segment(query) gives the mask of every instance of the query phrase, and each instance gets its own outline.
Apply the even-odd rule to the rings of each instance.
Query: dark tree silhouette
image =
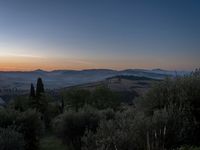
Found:
[[[35,89],[33,84],[31,84],[30,93],[30,97],[33,98],[35,97]]]
[[[41,78],[38,78],[37,83],[36,93],[36,97],[41,97],[41,94],[44,93],[44,86]]]
[[[61,113],[65,112],[64,111],[64,100],[62,96],[60,109]]]

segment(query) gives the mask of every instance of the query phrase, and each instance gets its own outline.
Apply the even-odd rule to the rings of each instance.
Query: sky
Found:
[[[42,69],[47,70],[70,69],[74,70],[103,68],[120,70],[137,68],[148,69],[159,68],[171,70],[193,70],[200,66],[200,0],[102,0],[0,0],[0,70],[6,71],[9,70],[29,70]]]

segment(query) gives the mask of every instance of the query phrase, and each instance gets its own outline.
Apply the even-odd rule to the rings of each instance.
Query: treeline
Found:
[[[190,75],[182,77],[168,78],[161,82],[157,83],[150,89],[148,93],[134,101],[133,105],[127,105],[121,101],[119,95],[111,91],[105,87],[101,87],[91,91],[80,89],[72,89],[61,93],[60,99],[54,101],[44,90],[42,79],[38,79],[36,89],[31,85],[30,95],[26,97],[19,97],[14,101],[5,109],[0,110],[0,150],[35,150],[39,149],[40,139],[46,132],[50,132],[59,138],[67,145],[69,150],[198,150],[200,145],[200,70],[197,70]]]

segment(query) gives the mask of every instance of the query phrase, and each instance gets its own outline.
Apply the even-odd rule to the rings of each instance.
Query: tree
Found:
[[[31,84],[30,93],[30,98],[35,98],[35,89],[33,84]]]
[[[100,109],[105,109],[109,108],[116,109],[120,106],[120,101],[118,95],[112,91],[108,88],[104,87],[99,87],[93,91],[91,95],[90,104],[94,107]]]
[[[34,86],[35,85],[31,84],[30,93],[30,105],[32,108],[36,108],[39,112],[43,113],[44,111],[44,106],[46,109],[46,103],[44,95],[43,96],[44,90],[44,86],[41,78],[38,78],[37,82],[36,93],[35,92]]]
[[[0,150],[22,150],[19,148],[23,145],[22,144],[25,146],[25,150],[37,150],[39,147],[39,141],[44,129],[43,122],[40,120],[41,114],[35,111],[30,109],[23,112],[15,111],[17,110],[7,109],[2,109],[0,112]],[[3,146],[8,146],[8,148],[3,149]]]
[[[40,98],[42,93],[44,93],[44,87],[43,82],[41,78],[38,78],[37,82],[36,95],[37,98]]]
[[[65,93],[64,92],[65,103],[68,107],[74,109],[76,111],[77,111],[85,105],[88,104],[88,100],[90,99],[90,95],[91,95],[90,91],[82,89],[72,89],[70,90]]]
[[[8,129],[0,128],[0,149],[3,150],[24,150],[25,144],[24,138],[22,134],[12,129],[6,128]]]
[[[95,132],[98,126],[100,118],[98,112],[96,112],[88,110],[83,110],[85,111],[74,112],[76,111],[71,111],[65,112],[54,119],[53,126],[56,133],[58,137],[60,137],[63,141],[65,143],[68,145],[72,146],[74,149],[75,150],[81,150],[82,148],[82,143],[81,139],[85,132],[86,131],[88,131]]]
[[[178,126],[176,131],[175,127],[173,132],[172,130],[169,134],[174,133],[177,131],[175,135],[181,135],[177,133],[179,131],[185,134],[184,136],[182,135],[174,139],[172,138],[168,138],[169,140],[166,145],[177,146],[175,145],[184,144],[195,144],[199,145],[200,143],[198,139],[200,138],[200,102],[200,77],[197,72],[198,72],[196,69],[195,74],[193,73],[190,75],[182,77],[170,78],[167,79],[161,82],[160,82],[151,89],[149,91],[144,97],[140,99],[135,103],[138,110],[140,110],[144,111],[146,115],[150,117],[153,116],[155,112],[160,111],[165,109],[170,110],[168,109],[172,107],[174,108],[172,112],[170,112],[174,114],[171,116],[175,116],[174,112],[175,110],[179,110],[185,112],[190,115],[186,117],[184,121],[182,119],[182,125],[180,122],[180,125],[177,123],[178,119],[171,119],[175,122],[174,126]],[[183,132],[177,129],[182,129],[186,130]],[[191,121],[190,125],[186,124]],[[171,127],[167,129],[174,129]],[[196,124],[193,127],[192,124]],[[181,119],[180,115],[178,117]],[[191,130],[192,128],[192,132],[190,132]],[[179,113],[176,114],[180,114],[180,111]],[[185,120],[187,119],[190,121]]]

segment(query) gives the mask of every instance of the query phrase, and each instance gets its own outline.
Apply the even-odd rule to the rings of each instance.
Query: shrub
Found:
[[[120,105],[120,101],[119,97],[116,93],[111,91],[109,88],[104,87],[100,87],[96,89],[94,90],[96,91],[93,91],[91,96],[90,105],[91,105],[96,108],[99,109],[104,109],[111,108],[116,110]]]
[[[200,104],[200,76],[197,74],[191,74],[193,75],[183,77],[179,77],[171,79],[167,79],[162,82],[161,82],[156,85],[142,98],[138,100],[138,103],[136,103],[138,110],[143,110],[148,116],[152,116],[154,112],[158,110],[167,109],[172,106],[177,110],[181,109],[185,111],[192,116],[193,120],[193,125],[195,122],[195,127],[192,127],[195,131],[192,132],[194,133],[188,133],[187,138],[188,139],[183,141],[192,142],[189,144],[200,144],[199,140],[200,136]],[[188,128],[191,128],[189,125]]]
[[[90,105],[95,108],[100,109],[105,109],[109,108],[116,109],[120,106],[120,99],[119,94],[115,94],[117,93],[111,91],[109,88],[103,87],[99,87],[94,90],[95,91],[90,92],[89,90],[81,89],[72,89],[64,93],[65,103],[65,105],[69,108],[74,109],[72,110],[78,111],[81,109],[86,105]]]
[[[148,135],[148,146],[152,149],[156,149],[160,150],[165,149],[173,149],[178,147],[183,144],[188,144],[193,142],[195,125],[192,115],[187,111],[183,109],[178,109],[172,106],[166,109],[158,110],[154,111],[153,115],[152,117],[148,117],[149,119],[147,131],[148,132],[147,137]]]
[[[113,150],[117,150],[115,149],[122,150],[143,149],[145,144],[145,143],[140,144],[143,146],[140,146],[138,141],[140,137],[139,134],[144,140],[144,136],[139,132],[142,132],[142,130],[138,130],[135,128],[139,128],[144,129],[143,126],[143,122],[144,122],[142,118],[138,119],[137,122],[134,119],[136,114],[128,112],[124,112],[122,113],[118,113],[115,118],[116,119],[103,120],[105,119],[102,120],[96,133],[93,133],[89,131],[84,133],[85,134],[82,139],[83,145],[83,149],[86,150],[107,150],[105,149]]]
[[[11,126],[14,126],[16,123],[17,117],[19,116],[19,112],[15,111],[16,110],[4,109],[0,109],[0,127],[3,128],[7,128]]]
[[[61,113],[60,108],[60,106],[56,103],[50,103],[49,102],[48,107],[44,114],[44,118],[45,126],[47,129],[51,129],[52,127],[52,120]]]
[[[35,150],[38,148],[39,138],[42,132],[43,128],[43,124],[41,120],[40,119],[40,114],[33,110],[28,110],[24,112],[20,112],[13,110],[9,110],[3,109],[5,110],[0,110],[0,127],[3,128],[9,128],[18,132],[23,135],[25,142],[25,149],[28,150]]]
[[[23,134],[24,135],[25,143],[26,143],[25,146],[26,150],[34,150],[38,149],[40,136],[41,136],[44,128],[42,121],[40,119],[40,114],[38,113],[34,110],[28,110],[20,114],[20,116],[18,116],[16,124],[19,126],[19,132]]]
[[[82,89],[75,88],[73,89],[72,89],[63,94],[64,95],[65,103],[67,106],[68,107],[76,111],[77,111],[83,107],[84,105],[88,104],[90,97],[90,93],[91,95],[90,91]]]
[[[111,120],[115,118],[116,111],[115,113],[113,109],[108,109],[110,108],[99,111],[101,116],[101,119],[107,120]]]
[[[63,142],[67,143],[65,144],[71,145],[77,150],[81,149],[82,141],[81,143],[81,138],[84,134],[86,130],[91,130],[89,131],[95,132],[99,122],[99,116],[97,113],[93,112],[89,112],[83,111],[77,112],[69,111],[71,112],[66,112],[63,114],[57,117],[54,121],[54,128],[58,136],[58,137],[62,138]]]
[[[24,150],[25,142],[22,134],[19,133],[11,129],[6,129],[0,128],[0,149],[3,150]]]
[[[134,150],[149,149],[160,150],[176,148],[183,144],[190,142],[190,138],[193,134],[195,125],[190,114],[186,111],[182,110],[177,110],[172,107],[167,109],[157,110],[153,113],[153,116],[146,116],[143,112],[139,112],[129,108],[125,111],[121,112],[117,112],[114,118],[108,120],[102,119],[96,133],[88,131],[82,138],[83,145],[83,149],[88,150],[107,150],[105,149],[114,150],[116,149],[121,150],[129,150],[136,149]]]
[[[22,96],[17,96],[14,100],[10,102],[9,107],[16,110],[21,111],[21,112],[27,110],[29,107],[29,101],[28,97]]]

